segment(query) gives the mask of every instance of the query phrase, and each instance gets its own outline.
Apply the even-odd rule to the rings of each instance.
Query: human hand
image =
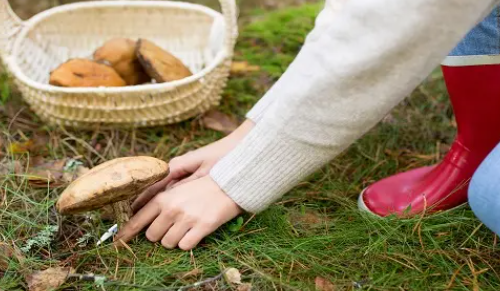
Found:
[[[150,225],[146,232],[146,237],[153,242],[160,242],[164,247],[172,249],[177,246],[184,250],[191,250],[205,237],[227,222],[234,218],[243,211],[208,175],[201,178],[183,184],[159,194],[149,201],[116,235],[115,242],[126,242],[134,237],[147,226]]]
[[[177,186],[198,179],[207,175],[215,164],[223,157],[236,147],[239,143],[254,126],[253,121],[247,120],[231,134],[220,140],[204,147],[173,159],[169,163],[170,173],[166,178],[147,189],[136,198],[133,204],[132,208],[139,209],[149,201],[156,195],[167,188]]]

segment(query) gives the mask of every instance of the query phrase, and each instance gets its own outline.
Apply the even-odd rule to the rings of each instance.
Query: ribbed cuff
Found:
[[[255,213],[263,211],[303,179],[329,161],[332,153],[324,148],[311,146],[287,137],[283,134],[259,123],[247,136],[242,143],[213,167],[210,174],[216,183],[241,207],[248,212]]]

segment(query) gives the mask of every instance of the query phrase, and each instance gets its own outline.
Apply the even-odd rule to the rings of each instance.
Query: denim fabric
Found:
[[[500,235],[500,143],[482,163],[474,175],[470,183],[468,194],[469,204],[475,214],[484,224],[498,235]]]
[[[493,12],[468,33],[460,43],[451,51],[450,56],[479,55],[496,55],[500,54],[500,6],[491,11]]]

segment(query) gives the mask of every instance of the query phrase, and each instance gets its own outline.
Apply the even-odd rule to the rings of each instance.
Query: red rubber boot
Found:
[[[469,181],[478,166],[487,155],[500,141],[500,56],[468,56],[464,57],[448,57],[442,65],[444,77],[453,108],[458,128],[457,136],[450,150],[441,163],[435,166],[421,168],[398,174],[375,183],[364,190],[359,197],[358,204],[360,208],[382,217],[394,214],[401,216],[409,216],[449,209],[461,205],[467,201],[467,191]]]

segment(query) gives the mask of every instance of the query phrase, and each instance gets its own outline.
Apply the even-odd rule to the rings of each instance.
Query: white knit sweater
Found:
[[[419,84],[438,65],[469,30],[486,16],[500,2],[496,0],[351,0],[335,1],[327,0],[325,8],[318,17],[315,28],[308,36],[300,53],[280,79],[246,116],[257,123],[241,144],[215,165],[210,174],[216,182],[236,203],[249,212],[260,212],[277,200],[299,182],[327,163],[370,129]]]

